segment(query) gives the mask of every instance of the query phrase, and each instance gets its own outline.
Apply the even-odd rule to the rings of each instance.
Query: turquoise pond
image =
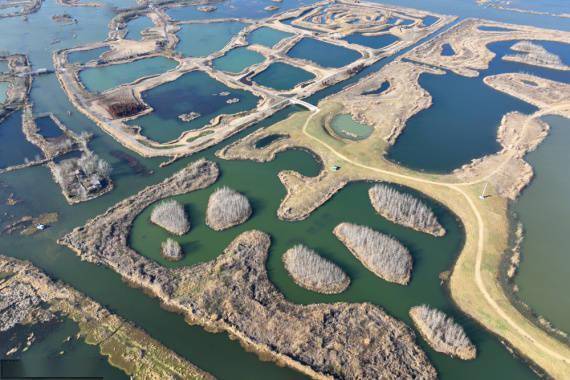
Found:
[[[99,59],[102,54],[110,50],[108,47],[104,46],[103,47],[87,50],[74,51],[68,54],[68,62],[80,64],[84,64],[90,61]]]
[[[129,39],[140,39],[144,30],[155,26],[151,19],[145,16],[140,16],[128,21],[126,26],[127,32],[125,37]]]
[[[334,117],[331,123],[330,127],[339,137],[350,140],[363,140],[369,137],[373,133],[373,128],[363,123],[358,122],[353,119],[350,115],[346,114],[342,114]]]
[[[26,138],[22,130],[22,112],[14,112],[6,119],[0,123],[0,168],[5,168],[10,166],[24,163],[26,159],[30,160],[35,160],[36,156],[43,157],[42,152],[35,146],[26,140]]]
[[[357,51],[343,47],[327,43],[310,38],[304,38],[291,48],[287,54],[287,55],[293,58],[303,59],[311,61],[323,67],[339,68],[347,65],[362,57]]]
[[[9,86],[9,82],[0,82],[0,103],[2,103],[6,100],[7,96],[7,91]]]
[[[203,127],[214,117],[221,114],[233,114],[251,109],[256,106],[258,98],[251,93],[241,90],[231,89],[200,71],[192,71],[171,82],[169,82],[147,91],[142,94],[143,100],[153,108],[154,112],[130,121],[128,124],[142,126],[142,134],[151,139],[160,142],[166,142],[175,139],[184,131]],[[189,122],[180,121],[178,115],[197,111],[201,116]],[[228,104],[227,101],[236,98],[240,100],[236,103]],[[220,94],[227,91],[229,95]]]
[[[250,44],[256,44],[264,46],[271,48],[279,42],[284,39],[292,36],[292,34],[271,28],[267,27],[263,27],[256,29],[249,34],[248,33],[247,39]]]
[[[420,78],[420,84],[433,96],[433,105],[427,110],[422,111],[409,120],[404,131],[388,154],[389,159],[415,169],[437,172],[448,172],[481,156],[497,152],[501,147],[496,140],[497,129],[504,114],[511,111],[518,111],[529,114],[537,110],[534,106],[495,90],[485,84],[482,80],[485,76],[509,72],[527,72],[550,79],[570,83],[570,78],[566,72],[552,70],[505,61],[500,57],[511,53],[510,47],[517,41],[505,41],[490,45],[491,50],[497,54],[488,70],[484,70],[478,78],[469,78],[450,73],[443,75],[424,74]],[[570,44],[551,43],[548,49],[566,59],[570,53]]]
[[[369,36],[359,33],[354,33],[343,39],[352,44],[356,44],[364,46],[371,48],[376,49],[384,48],[400,40],[399,38],[391,34],[385,34],[374,36]]]
[[[180,40],[175,49],[185,56],[199,57],[206,56],[220,50],[229,43],[229,41],[246,25],[239,22],[217,22],[205,25],[203,24],[187,24],[181,25],[181,29],[177,34]]]
[[[160,56],[157,57],[145,58],[132,62],[121,64],[115,64],[93,68],[89,68],[80,71],[79,77],[87,90],[93,92],[102,92],[116,87],[120,85],[130,83],[140,78],[161,74],[173,69],[177,66],[177,62],[173,60]]]
[[[212,66],[216,69],[232,73],[238,73],[244,70],[248,67],[262,62],[266,59],[264,56],[256,52],[250,50],[244,47],[239,47],[231,50],[221,57],[214,60]]]
[[[253,81],[260,85],[282,91],[289,90],[301,83],[313,79],[314,75],[300,68],[280,62],[275,62],[270,65],[263,71],[252,78]]]

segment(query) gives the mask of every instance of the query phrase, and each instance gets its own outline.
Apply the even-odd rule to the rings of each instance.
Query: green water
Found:
[[[312,38],[303,38],[288,51],[287,55],[294,58],[309,60],[323,67],[332,68],[339,68],[347,65],[362,57],[360,54],[354,50],[320,41]]]
[[[157,75],[173,69],[177,66],[177,62],[167,58],[160,56],[158,57],[144,58],[132,62],[85,69],[80,72],[79,76],[81,81],[87,90],[93,92],[103,92],[120,85],[130,83],[140,78],[144,77]]]
[[[560,117],[548,117],[544,119],[552,126],[550,134],[537,150],[528,154],[525,159],[534,167],[536,177],[512,208],[524,226],[525,235],[521,249],[522,261],[515,282],[519,287],[519,296],[531,306],[534,311],[550,320],[558,328],[570,333],[570,320],[567,315],[570,308],[570,298],[567,293],[568,285],[569,265],[568,236],[570,236],[570,225],[567,220],[570,213],[570,203],[568,199],[570,192],[570,179],[566,174],[570,156],[568,149],[568,141],[570,141],[570,122]]]
[[[2,103],[6,100],[8,87],[9,87],[9,83],[7,82],[0,82],[0,103]]]
[[[292,89],[298,84],[313,79],[314,75],[300,68],[280,62],[275,62],[270,65],[263,71],[252,78],[253,81],[263,86],[282,91]]]
[[[342,191],[305,221],[297,223],[281,223],[274,215],[284,191],[275,174],[282,169],[294,169],[308,175],[316,174],[318,166],[306,153],[295,151],[279,155],[276,161],[266,164],[221,161],[222,178],[214,187],[180,198],[188,205],[194,227],[188,235],[182,238],[187,254],[184,264],[211,259],[219,253],[223,246],[241,231],[252,228],[259,228],[271,233],[274,242],[268,264],[270,278],[289,300],[300,303],[327,302],[342,300],[353,302],[368,301],[382,306],[387,312],[411,325],[407,314],[409,306],[426,302],[450,312],[464,326],[479,348],[480,356],[476,361],[464,362],[448,358],[429,349],[422,339],[418,340],[444,379],[517,378],[536,378],[524,363],[511,357],[498,340],[454,308],[444,288],[440,287],[437,276],[439,272],[450,268],[462,241],[462,232],[453,217],[439,207],[437,211],[449,233],[444,239],[437,239],[391,224],[374,214],[367,200],[366,190],[370,186],[361,182]],[[142,291],[128,287],[110,270],[80,261],[72,252],[57,245],[55,239],[128,196],[151,184],[156,183],[198,157],[212,157],[213,149],[165,168],[157,168],[161,160],[138,158],[139,164],[155,174],[143,176],[112,153],[127,151],[73,108],[60,88],[54,74],[34,78],[31,98],[36,113],[51,111],[70,128],[77,132],[87,131],[96,134],[89,147],[113,165],[114,191],[93,201],[73,206],[68,206],[45,166],[0,175],[0,198],[4,200],[11,191],[24,202],[12,207],[0,201],[0,224],[21,216],[53,211],[60,212],[60,221],[49,229],[33,237],[5,236],[0,237],[0,252],[32,261],[54,277],[65,281],[122,316],[134,322],[171,349],[221,379],[250,379],[254,378],[293,379],[302,377],[298,373],[258,359],[224,334],[209,334],[199,327],[187,325],[181,316],[162,310],[157,301],[146,296]],[[21,18],[0,20],[0,49],[28,53],[35,67],[51,67],[51,50],[106,39],[106,26],[113,13],[107,8],[64,8],[80,21],[76,26],[63,27],[51,22],[51,15],[63,12],[54,0],[46,0],[41,10],[24,23]],[[392,234],[410,248],[414,257],[415,269],[410,287],[402,287],[386,283],[373,276],[360,265],[329,232],[340,219],[361,223]],[[282,266],[280,256],[288,248],[301,240],[341,266],[351,276],[353,284],[345,293],[335,296],[318,295],[300,288],[290,281]],[[219,234],[209,231],[203,224],[205,201],[213,189],[223,184],[230,185],[250,197],[255,211],[252,219],[243,225]],[[415,0],[386,0],[400,5],[428,8],[448,14],[457,13],[466,16],[491,16],[513,22],[527,22],[549,26],[553,20],[479,8],[471,1],[441,0],[434,2]],[[74,368],[95,368],[86,375],[118,373],[102,359],[95,360],[91,352],[78,349],[70,357],[74,362],[63,364],[75,376]],[[218,17],[226,13],[265,16],[258,2],[233,1],[226,3],[212,14],[199,13],[200,17]],[[143,215],[133,228],[133,245],[140,245],[138,238],[157,244],[152,235],[161,239],[165,236],[147,224]],[[0,155],[5,146],[17,152],[25,147],[25,141],[17,137],[0,138]],[[54,338],[39,344],[42,352],[57,352],[62,342],[54,330]],[[24,366],[28,372],[47,367],[40,355],[27,359]],[[541,282],[546,275],[534,272],[528,277],[529,285]],[[356,79],[319,93],[315,98],[321,98]],[[261,124],[268,125],[284,117],[289,109]],[[143,253],[159,260],[157,251],[142,247]],[[286,78],[267,78],[268,82],[282,80],[282,87],[288,84]],[[56,36],[61,36],[61,42],[49,45]],[[519,282],[523,279],[525,269],[523,261]],[[7,119],[0,127],[0,135],[8,124]],[[300,3],[286,0],[281,6]],[[560,28],[570,23],[559,19]],[[567,267],[567,259],[559,270]],[[369,70],[378,70],[380,64]]]
[[[180,40],[175,49],[185,56],[198,57],[206,56],[221,49],[228,44],[232,37],[242,29],[246,25],[238,22],[218,22],[206,24],[187,24],[181,25],[181,29],[177,34]]]
[[[270,48],[272,47],[285,38],[291,37],[292,34],[271,28],[267,27],[262,27],[255,30],[249,34],[247,38],[249,43],[254,44],[265,46]]]
[[[166,83],[147,91],[142,94],[143,100],[153,108],[154,112],[133,120],[128,124],[142,126],[142,134],[158,142],[165,142],[175,139],[184,131],[203,127],[215,116],[223,114],[233,114],[254,108],[257,103],[258,98],[249,92],[230,88],[210,77],[206,73],[199,71],[193,71],[182,76],[174,81]],[[201,116],[189,122],[180,121],[178,115],[197,111]],[[236,103],[228,104],[227,101],[235,98],[240,100]],[[221,94],[228,91],[229,95]],[[172,99],[179,99],[174,103]]]
[[[336,134],[340,137],[351,140],[363,140],[369,137],[373,131],[373,128],[365,124],[355,121],[350,115],[346,114],[338,115],[331,121],[331,127]]]
[[[6,119],[0,123],[0,168],[4,168],[10,166],[24,163],[26,159],[34,160],[36,156],[43,156],[40,150],[32,144],[27,141],[22,130],[22,116],[21,112],[14,112]]]
[[[213,67],[219,70],[226,71],[232,73],[239,73],[248,67],[262,62],[265,60],[264,56],[256,52],[249,50],[244,47],[239,47],[231,50],[223,56],[213,61]]]
[[[71,378],[100,377],[106,379],[127,379],[128,377],[120,370],[107,364],[106,358],[100,355],[98,347],[88,345],[81,339],[77,340],[76,335],[80,329],[72,320],[65,319],[57,325],[49,324],[50,334],[39,342],[34,344],[15,361],[4,363],[2,369],[2,374],[6,378]]]

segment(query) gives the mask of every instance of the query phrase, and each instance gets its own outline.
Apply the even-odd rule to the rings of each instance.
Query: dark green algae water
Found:
[[[23,202],[13,207],[0,205],[1,222],[9,219],[8,215],[18,216],[53,211],[60,212],[60,222],[43,233],[33,237],[5,236],[0,237],[0,252],[16,257],[31,260],[51,275],[70,284],[122,316],[133,321],[171,349],[220,378],[242,379],[263,378],[290,379],[302,376],[291,370],[260,360],[223,334],[211,334],[196,326],[188,326],[181,316],[162,310],[157,301],[122,283],[118,275],[109,270],[82,262],[71,252],[55,243],[57,238],[126,197],[168,176],[198,157],[213,158],[221,165],[221,179],[211,188],[179,197],[188,207],[193,227],[189,234],[181,238],[187,257],[180,265],[188,265],[213,259],[240,232],[255,228],[271,233],[273,242],[267,265],[271,281],[293,302],[305,304],[319,302],[371,302],[384,308],[387,312],[411,325],[407,312],[411,306],[426,303],[439,307],[453,315],[465,328],[478,347],[480,356],[472,362],[462,362],[434,352],[418,337],[418,342],[426,351],[442,378],[534,378],[533,374],[523,362],[513,358],[497,339],[454,308],[444,288],[439,285],[438,274],[451,267],[463,240],[462,228],[451,214],[435,204],[436,211],[448,231],[446,237],[439,239],[394,225],[375,215],[367,200],[368,183],[359,183],[348,186],[304,221],[293,223],[280,222],[274,214],[285,191],[275,175],[281,170],[294,169],[306,175],[317,175],[320,166],[309,154],[301,151],[292,151],[280,154],[274,162],[263,164],[235,161],[222,161],[214,158],[212,149],[163,169],[158,169],[159,159],[137,159],[156,174],[144,177],[135,174],[126,163],[110,155],[114,151],[127,151],[80,114],[74,110],[57,84],[54,75],[36,78],[32,95],[35,113],[51,111],[73,130],[94,132],[96,136],[90,145],[94,151],[114,165],[115,191],[98,199],[72,207],[67,205],[45,167],[39,167],[0,176],[2,193],[14,192]],[[407,287],[389,284],[375,277],[358,263],[330,233],[333,227],[342,220],[369,225],[380,231],[394,235],[412,251],[415,266],[412,281]],[[29,373],[45,376],[63,376],[61,370],[65,368],[65,375],[85,376],[101,375],[107,378],[122,378],[124,374],[112,368],[96,354],[97,350],[80,342],[71,350],[64,366],[54,364],[56,358],[45,353],[45,361],[35,352],[59,352],[64,337],[73,333],[73,324],[65,321],[59,328],[22,357],[20,374]],[[286,249],[299,242],[306,244],[343,267],[352,279],[352,285],[345,293],[334,296],[319,295],[300,288],[288,278],[281,263],[281,256]],[[215,233],[204,227],[203,218],[207,198],[214,188],[227,184],[251,198],[254,211],[252,219],[243,225],[222,233]],[[143,254],[160,261],[157,247],[166,235],[161,230],[147,223],[148,209],[136,221],[130,237],[132,245]],[[282,119],[295,108],[278,114],[257,126],[265,126]],[[311,98],[312,102],[340,87],[336,86]],[[45,62],[50,52],[34,53]]]

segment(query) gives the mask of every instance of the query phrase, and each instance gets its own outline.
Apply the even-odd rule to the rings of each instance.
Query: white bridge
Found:
[[[312,104],[302,100],[295,98],[290,98],[288,99],[290,103],[298,105],[306,108],[312,112],[318,112],[319,110],[320,109],[316,106]]]

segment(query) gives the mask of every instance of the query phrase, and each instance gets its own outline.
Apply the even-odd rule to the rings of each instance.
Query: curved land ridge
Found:
[[[215,379],[212,375],[198,368],[166,347],[130,322],[112,313],[96,302],[68,285],[52,279],[31,263],[0,255],[0,328],[0,333],[8,331],[18,324],[34,324],[52,320],[61,316],[67,317],[79,325],[80,335],[87,344],[98,346],[101,354],[108,357],[109,362],[122,370],[133,379]]]
[[[161,198],[189,192],[212,184],[219,174],[215,163],[200,159],[161,183],[146,188],[136,195],[126,199],[86,224],[60,239],[59,243],[70,247],[84,260],[110,267],[131,283],[148,291],[159,298],[164,305],[185,315],[189,321],[215,330],[226,331],[257,351],[315,378],[436,378],[436,372],[423,351],[416,345],[414,333],[403,323],[389,316],[381,309],[370,304],[354,304],[340,303],[303,306],[289,303],[268,279],[265,264],[270,244],[269,235],[259,231],[251,231],[240,234],[221,255],[212,261],[190,267],[168,269],[132,250],[127,244],[127,236],[133,220],[147,207]]]

